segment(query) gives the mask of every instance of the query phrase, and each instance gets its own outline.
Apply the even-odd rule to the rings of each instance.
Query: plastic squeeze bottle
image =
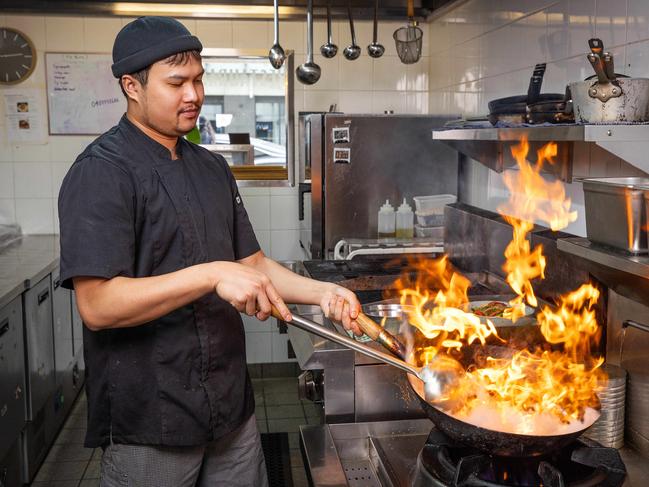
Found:
[[[412,209],[407,203],[405,198],[404,198],[396,213],[396,238],[412,238],[414,230],[414,215]]]
[[[394,208],[390,205],[389,200],[386,199],[385,204],[381,206],[378,215],[378,234],[379,238],[391,238],[395,237],[395,213]]]

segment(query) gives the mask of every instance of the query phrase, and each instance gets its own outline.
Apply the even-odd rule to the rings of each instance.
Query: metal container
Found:
[[[626,384],[627,375],[626,371],[620,367],[614,365],[606,364],[602,367],[608,376],[608,380],[602,383],[598,392],[601,405],[601,413],[600,418],[583,434],[586,436],[598,442],[607,447],[621,448],[624,444]]]
[[[647,228],[645,206],[645,194],[649,189],[649,178],[630,177],[628,178],[606,178],[582,179],[585,197],[587,235],[589,240],[635,254],[647,253]]]
[[[610,98],[603,103],[596,95],[599,84],[597,80],[590,80],[570,83],[570,89],[572,94],[573,106],[576,121],[585,123],[600,122],[624,123],[649,121],[649,78],[619,78],[614,82],[623,92],[619,96]]]

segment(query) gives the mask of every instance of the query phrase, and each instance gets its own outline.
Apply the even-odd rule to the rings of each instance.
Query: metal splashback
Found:
[[[344,238],[372,238],[377,236],[377,215],[380,207],[388,198],[395,209],[406,198],[414,211],[413,196],[448,193],[457,194],[458,155],[454,150],[430,139],[431,128],[442,126],[448,118],[411,115],[384,115],[327,114],[323,115],[310,115],[311,209],[312,227],[311,258],[331,258],[335,243]]]

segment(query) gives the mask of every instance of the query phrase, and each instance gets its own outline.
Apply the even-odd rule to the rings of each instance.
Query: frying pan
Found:
[[[331,340],[344,346],[399,368],[407,373],[407,379],[412,389],[416,394],[429,419],[443,432],[451,438],[468,446],[474,447],[493,455],[517,457],[536,456],[546,454],[568,444],[581,435],[591,424],[584,424],[582,429],[571,433],[549,436],[538,436],[509,433],[492,430],[473,425],[453,417],[438,409],[425,399],[423,381],[416,376],[417,367],[330,330],[312,321],[293,313],[293,318],[290,324],[309,332]],[[273,307],[273,316],[280,320],[284,321],[278,311]],[[363,321],[370,320],[366,316]],[[380,327],[375,322],[373,326]]]

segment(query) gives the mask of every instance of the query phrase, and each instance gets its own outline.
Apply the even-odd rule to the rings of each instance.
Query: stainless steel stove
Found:
[[[435,429],[429,419],[304,426],[300,428],[301,446],[310,483],[314,486],[384,487],[473,486],[489,487],[506,486],[541,486],[551,487],[602,486],[645,487],[649,478],[649,465],[638,453],[626,447],[619,450],[602,447],[590,440],[581,439],[549,457],[520,459],[503,459],[486,455],[476,450],[457,444]]]

